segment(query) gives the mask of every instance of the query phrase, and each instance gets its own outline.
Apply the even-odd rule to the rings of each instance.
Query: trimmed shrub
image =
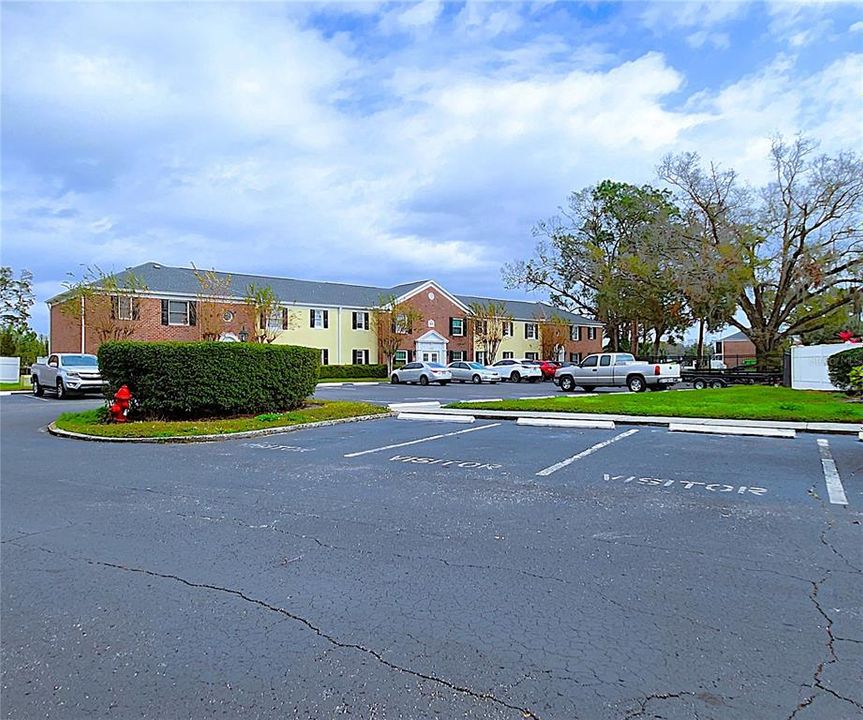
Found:
[[[848,390],[850,386],[850,382],[849,375],[852,368],[856,367],[863,366],[863,347],[854,347],[849,349],[835,354],[829,357],[827,361],[829,378],[834,385],[843,390]]]
[[[101,374],[108,383],[107,393],[112,396],[121,385],[127,384],[134,397],[130,419],[194,419],[281,412],[299,407],[315,391],[320,350],[295,346],[245,343],[199,342],[143,342],[121,341],[102,344],[98,352]]]
[[[319,369],[319,378],[324,379],[361,378],[378,377],[383,378],[387,378],[387,366],[379,364],[361,365],[346,365],[322,365]]]

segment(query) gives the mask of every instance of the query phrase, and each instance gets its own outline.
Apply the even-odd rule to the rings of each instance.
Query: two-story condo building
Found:
[[[279,307],[267,322],[275,342],[320,348],[322,364],[367,364],[381,362],[372,320],[372,310],[391,297],[418,310],[423,321],[404,334],[404,341],[395,358],[396,365],[418,359],[445,363],[457,360],[488,361],[480,344],[475,341],[470,306],[475,303],[486,304],[492,299],[453,294],[431,279],[388,288],[248,275],[231,273],[226,296],[217,298],[219,310],[219,340],[240,341],[254,334],[255,317],[244,296],[249,285],[271,288],[279,300]],[[202,339],[201,304],[211,299],[202,295],[201,284],[194,270],[150,262],[127,269],[145,289],[113,297],[109,311],[128,328],[128,339],[145,341]],[[506,324],[496,358],[540,358],[540,320],[558,316],[570,326],[568,336],[555,359],[575,361],[602,348],[602,323],[542,303],[495,299],[513,319]],[[100,341],[94,310],[84,298],[82,310],[70,311],[68,295],[61,294],[47,301],[50,309],[50,352],[96,352]],[[118,286],[124,287],[120,272]],[[217,273],[221,279],[229,274]]]

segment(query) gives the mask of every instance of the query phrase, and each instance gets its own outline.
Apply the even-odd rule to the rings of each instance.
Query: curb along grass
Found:
[[[316,404],[296,411],[265,416],[173,422],[145,421],[118,425],[99,422],[99,410],[92,410],[75,413],[64,413],[48,426],[48,431],[54,435],[77,439],[116,442],[197,442],[277,434],[296,430],[393,416],[386,408],[367,403],[334,401]]]
[[[811,423],[863,423],[863,403],[853,401],[840,393],[798,390],[770,387],[742,386],[716,390],[704,390],[689,392],[669,391],[658,393],[605,393],[589,396],[581,394],[559,394],[549,399],[512,399],[487,404],[480,402],[451,404],[448,408],[464,408],[476,413],[480,409],[523,412],[599,414],[672,418],[707,418],[725,420]]]

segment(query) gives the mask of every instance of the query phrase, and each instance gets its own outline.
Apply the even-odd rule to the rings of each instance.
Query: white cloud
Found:
[[[664,152],[695,149],[760,181],[771,134],[803,131],[823,139],[825,150],[859,143],[861,56],[837,57],[823,69],[802,70],[795,55],[783,56],[721,86],[693,91],[692,69],[660,52],[631,53],[589,33],[575,40],[553,24],[521,37],[534,17],[510,5],[471,3],[451,18],[431,6],[387,6],[359,19],[374,28],[367,36],[316,29],[308,11],[256,5],[203,14],[197,6],[48,5],[4,8],[4,60],[23,70],[4,76],[4,262],[22,265],[31,260],[33,246],[51,250],[35,269],[46,288],[82,263],[118,268],[149,260],[291,276],[385,284],[434,275],[456,290],[500,294],[499,265],[532,251],[531,226],[564,202],[567,193],[606,178],[655,183],[653,169]],[[722,25],[743,10],[709,6],[665,8],[691,46],[723,47],[729,37]],[[413,42],[381,33],[381,23],[405,20]],[[553,5],[530,12],[560,12]]]
[[[710,45],[717,49],[727,49],[730,45],[730,36],[726,33],[710,32],[706,30],[700,30],[691,34],[686,37],[687,44],[691,47],[696,48],[701,48],[706,45]]]

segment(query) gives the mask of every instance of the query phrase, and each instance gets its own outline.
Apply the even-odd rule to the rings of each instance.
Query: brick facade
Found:
[[[404,339],[399,349],[409,352],[408,358],[413,359],[416,339],[433,330],[447,339],[447,355],[446,362],[450,361],[450,351],[464,351],[466,359],[473,360],[473,343],[472,330],[469,326],[468,315],[463,309],[451,301],[436,288],[427,288],[408,298],[404,303],[421,313],[423,319],[412,328],[412,332],[404,335]],[[450,334],[450,318],[459,318],[463,320],[464,336],[454,336]],[[434,323],[434,327],[429,327],[429,321]],[[429,293],[434,295],[433,299],[429,299]]]
[[[138,320],[117,321],[118,325],[132,327],[132,334],[125,339],[145,341],[200,341],[205,328],[215,324],[204,320],[205,313],[212,313],[214,308],[218,310],[220,316],[222,311],[229,310],[235,314],[231,321],[220,321],[217,328],[220,332],[238,335],[244,326],[251,336],[255,333],[251,309],[247,304],[222,302],[208,310],[202,309],[198,303],[198,323],[194,326],[162,325],[161,298],[139,297]],[[50,352],[78,352],[97,353],[100,341],[96,325],[105,326],[104,313],[109,312],[103,302],[94,307],[84,303],[85,347],[81,349],[81,324],[80,313],[70,313],[70,302],[63,304],[55,304],[50,309]]]

